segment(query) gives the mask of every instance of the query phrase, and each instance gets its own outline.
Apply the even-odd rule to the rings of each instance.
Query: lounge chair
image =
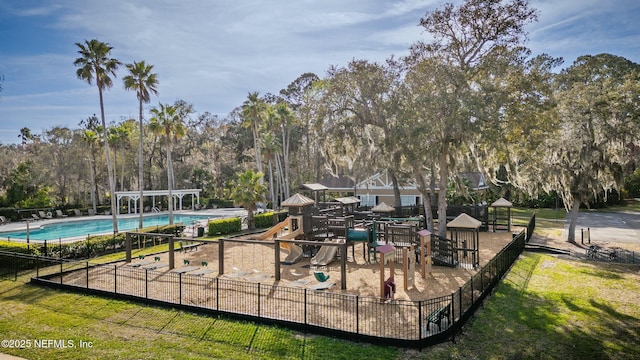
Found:
[[[96,211],[93,209],[88,209],[88,215],[92,216],[96,215]]]
[[[31,214],[32,219],[36,220],[40,220],[40,217],[36,214]]]
[[[44,211],[38,211],[39,217],[42,219],[51,219],[52,217],[52,216],[51,212],[46,213],[46,215]]]
[[[78,209],[73,209],[75,216],[81,216],[83,215],[81,211]]]
[[[63,214],[61,210],[57,209],[56,212],[56,217],[60,218],[64,218],[68,216],[69,215]]]
[[[1,225],[5,224],[9,222],[6,218],[5,216],[0,216],[0,225]]]

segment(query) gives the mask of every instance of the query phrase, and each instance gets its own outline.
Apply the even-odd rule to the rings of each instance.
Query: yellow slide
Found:
[[[286,219],[274,226],[258,237],[259,240],[265,240],[272,239],[276,234],[276,238],[278,233],[278,232],[283,229],[288,225],[288,219]]]

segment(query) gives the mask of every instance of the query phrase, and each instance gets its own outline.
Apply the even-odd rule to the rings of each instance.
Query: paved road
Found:
[[[581,237],[581,229],[590,229],[591,243],[606,242],[633,243],[640,244],[640,213],[628,212],[611,213],[607,212],[592,212],[580,212],[577,221],[575,239],[579,244]],[[563,235],[566,240],[567,236],[570,218],[567,215]]]

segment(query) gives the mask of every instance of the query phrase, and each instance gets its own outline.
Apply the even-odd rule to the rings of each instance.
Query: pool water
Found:
[[[70,221],[54,223],[35,228],[33,222],[29,234],[29,240],[53,240],[99,234],[112,233],[113,231],[112,219],[94,219],[92,220]],[[208,216],[186,215],[174,214],[174,223],[182,223],[186,226],[192,225],[193,221],[204,220],[208,218],[214,218],[217,216]],[[168,215],[163,215],[145,216],[143,222],[144,227],[160,225],[165,225],[169,224]],[[118,231],[128,231],[138,229],[139,217],[134,218],[118,219]],[[21,239],[27,239],[26,230],[8,232],[0,232],[0,238]]]

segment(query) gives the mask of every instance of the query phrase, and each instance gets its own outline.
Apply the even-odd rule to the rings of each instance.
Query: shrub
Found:
[[[37,245],[33,244],[29,244],[21,242],[11,241],[0,241],[0,250],[3,251],[19,253],[33,255],[38,255]]]
[[[257,214],[254,217],[255,223],[255,227],[258,228],[267,228],[273,226],[273,222],[274,214],[273,212],[265,212],[267,213]]]
[[[90,236],[86,240],[58,245],[54,244],[45,250],[43,246],[40,251],[43,255],[52,256],[68,259],[75,259],[95,257],[123,250],[126,242],[126,232],[122,232],[117,234],[100,235]],[[178,236],[184,231],[184,225],[180,224],[173,224],[175,225],[153,226],[140,229],[139,232],[146,233],[168,234]],[[132,238],[132,248],[135,249],[156,245],[154,241],[151,237],[139,237],[134,235]]]
[[[227,218],[223,219],[219,219],[213,220],[209,222],[208,232],[208,236],[222,235],[241,231],[242,225],[240,218]]]

